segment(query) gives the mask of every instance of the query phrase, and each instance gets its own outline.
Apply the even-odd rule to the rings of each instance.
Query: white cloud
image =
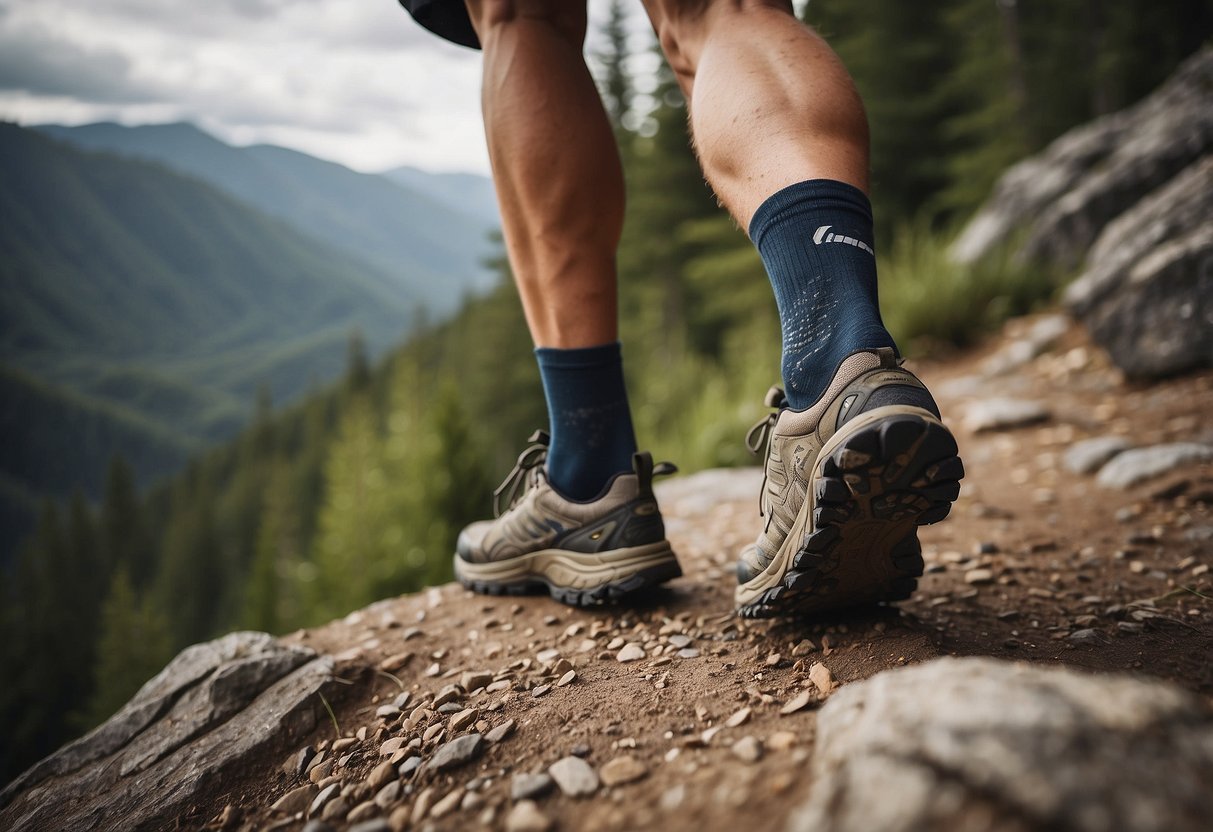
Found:
[[[441,41],[417,27],[393,0],[208,0],[204,2],[166,2],[162,0],[98,0],[85,4],[63,0],[11,0],[0,12],[0,117],[31,123],[52,121],[75,123],[107,119],[133,124],[154,120],[190,119],[230,141],[281,143],[368,171],[405,163],[434,170],[488,171],[479,111],[480,54]]]
[[[82,45],[59,35],[38,22],[18,22],[0,27],[0,83],[4,88],[21,90],[37,95],[78,97],[113,104],[135,103],[154,100],[161,94],[151,85],[140,83],[133,78],[130,59],[119,50],[103,46]]]
[[[445,42],[417,26],[393,0],[91,0],[0,0],[0,117],[24,123],[114,121],[130,124],[189,119],[230,142],[283,144],[366,171],[406,164],[429,169],[487,172],[488,164],[479,109],[480,53]],[[592,27],[605,17],[605,0],[591,1]],[[636,3],[631,22],[637,34],[648,26]]]

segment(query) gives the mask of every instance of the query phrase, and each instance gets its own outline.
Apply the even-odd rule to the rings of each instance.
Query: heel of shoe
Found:
[[[954,437],[934,415],[922,409],[898,407],[863,414],[863,419],[824,450],[813,479],[812,531],[808,534],[780,583],[740,610],[746,617],[767,617],[780,614],[820,612],[863,604],[904,600],[914,592],[924,567],[916,527],[944,520],[958,496],[964,472]]]

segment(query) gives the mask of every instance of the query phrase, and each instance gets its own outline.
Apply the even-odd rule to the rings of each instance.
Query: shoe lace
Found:
[[[544,475],[544,465],[550,442],[550,437],[545,431],[537,430],[528,439],[529,445],[519,456],[514,466],[505,479],[493,492],[493,508],[495,517],[500,517],[502,513],[515,505],[526,493],[531,488],[535,486]]]
[[[747,433],[745,439],[745,445],[752,455],[758,456],[761,452],[768,454],[772,434],[780,412],[788,404],[784,390],[777,386],[772,386],[767,392],[764,401],[765,406],[772,408],[772,412],[768,414],[752,426]],[[759,494],[759,510],[760,516],[765,516],[765,501],[767,477],[765,463],[763,469],[763,478]]]

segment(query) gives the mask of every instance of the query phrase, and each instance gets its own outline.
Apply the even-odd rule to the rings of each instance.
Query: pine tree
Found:
[[[222,628],[226,606],[223,602],[229,590],[225,582],[227,574],[223,564],[224,556],[215,520],[215,499],[209,482],[201,482],[199,488],[191,490],[180,489],[174,498],[172,518],[166,532],[162,548],[162,567],[156,582],[155,600],[157,607],[166,614],[172,647],[179,648],[211,638]]]
[[[364,390],[370,383],[371,375],[369,361],[367,357],[365,342],[361,332],[355,331],[350,337],[348,344],[347,365],[345,380],[345,384],[347,392],[356,392]]]
[[[265,492],[255,552],[247,581],[242,619],[246,627],[274,633],[289,629],[301,622],[303,613],[299,596],[300,570],[303,566],[298,517],[290,481],[292,472],[284,462],[274,468]]]
[[[618,261],[622,285],[625,291],[621,298],[622,328],[625,343],[652,344],[656,347],[653,357],[667,368],[673,366],[687,346],[688,310],[697,300],[688,294],[685,265],[702,250],[698,242],[683,235],[685,225],[708,218],[725,216],[707,184],[691,147],[687,127],[686,103],[669,66],[661,59],[653,111],[648,114],[650,136],[637,139],[628,178],[630,196]],[[651,333],[659,333],[655,345]]]
[[[332,397],[325,396],[307,402],[303,416],[302,447],[292,455],[289,461],[291,473],[289,478],[298,521],[299,549],[302,553],[310,552],[325,491],[324,466],[328,448],[336,423],[336,413]]]
[[[503,257],[498,264],[502,281],[492,293],[469,307],[434,336],[432,341],[414,343],[399,357],[399,361],[412,361],[432,377],[441,375],[459,379],[460,396],[466,413],[479,415],[482,446],[489,468],[501,477],[512,465],[526,436],[546,423],[546,410],[530,337],[507,263]],[[428,390],[420,388],[392,396],[392,408],[397,407],[402,395],[421,399]]]
[[[254,415],[251,427],[245,433],[249,447],[248,451],[256,464],[268,459],[273,454],[275,447],[275,424],[271,390],[267,384],[263,384],[258,387],[255,403]]]
[[[144,523],[133,472],[128,464],[120,457],[114,457],[110,464],[102,507],[102,549],[105,554],[107,574],[124,565],[136,587],[143,587],[152,579],[154,571],[153,546]]]
[[[411,569],[383,588],[384,592],[402,592],[452,579],[451,560],[458,535],[464,526],[485,516],[493,485],[469,422],[463,409],[458,390],[451,381],[441,382],[423,413],[413,416],[417,432],[409,452],[401,455],[405,464],[392,472],[398,485],[403,487],[403,514],[408,524],[404,537],[409,543]],[[401,442],[407,441],[403,433],[394,430],[388,441],[387,454],[392,458]]]
[[[314,546],[315,581],[310,586],[310,613],[319,621],[348,613],[373,599],[377,578],[376,571],[382,560],[382,543],[386,537],[391,543],[390,518],[384,515],[385,479],[381,461],[383,457],[376,416],[364,395],[352,400],[339,425],[337,440],[331,445],[325,469],[327,494],[320,512],[318,531]]]
[[[112,715],[136,693],[141,685],[162,669],[171,656],[167,623],[147,598],[140,599],[132,584],[127,568],[123,566],[115,572],[102,610],[98,654],[92,694],[89,698],[86,713],[86,724],[95,725]]]
[[[1013,0],[995,3],[967,1],[953,6],[947,18],[947,26],[957,45],[957,69],[943,82],[961,109],[943,124],[943,129],[956,146],[947,159],[948,183],[930,202],[941,214],[967,216],[986,198],[1003,170],[1026,153],[1035,144],[1030,116],[1033,100],[1028,90],[1018,4]]]
[[[67,683],[73,670],[63,663],[63,652],[70,652],[71,622],[61,621],[60,614],[69,619],[74,610],[65,607],[65,595],[61,575],[68,565],[68,546],[57,507],[49,500],[44,503],[35,534],[21,549],[11,579],[12,592],[5,600],[5,664],[11,676],[0,688],[0,715],[6,727],[6,741],[0,744],[0,766],[11,776],[39,757],[53,750],[68,735],[63,717],[72,704],[72,691]]]
[[[866,105],[871,137],[871,188],[879,242],[888,243],[893,229],[916,218],[937,219],[940,210],[930,200],[948,184],[947,161],[955,145],[944,126],[959,110],[946,82],[955,66],[953,39],[945,35],[947,14],[958,0],[916,5],[895,0],[814,0],[806,7],[806,18],[827,40],[847,66]]]
[[[101,607],[103,600],[101,588],[109,585],[109,576],[99,545],[96,525],[90,509],[82,494],[78,491],[72,494],[68,512],[66,544],[67,564],[61,573],[64,594],[63,613],[56,621],[58,627],[69,632],[63,639],[64,651],[59,657],[64,678],[63,685],[73,692],[73,700],[67,719],[76,727],[84,727],[79,712],[79,701],[91,695],[93,684],[93,670],[96,660]]]

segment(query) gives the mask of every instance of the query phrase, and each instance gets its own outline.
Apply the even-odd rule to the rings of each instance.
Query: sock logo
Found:
[[[832,225],[826,225],[818,228],[813,236],[813,241],[816,245],[820,245],[824,243],[841,243],[851,245],[861,249],[874,256],[874,250],[867,244],[862,241],[850,236],[845,236],[840,234],[828,233]]]

